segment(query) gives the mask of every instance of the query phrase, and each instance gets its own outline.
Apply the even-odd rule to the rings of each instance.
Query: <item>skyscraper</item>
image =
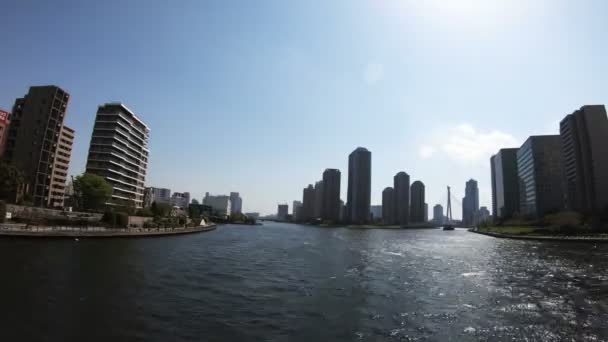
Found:
[[[370,208],[370,212],[371,218],[375,221],[382,219],[382,206],[380,205],[371,205]]]
[[[395,211],[394,218],[394,223],[401,225],[405,225],[409,224],[410,220],[410,177],[407,173],[403,172],[398,172],[394,177],[394,193],[395,197],[394,204]]]
[[[64,120],[66,113],[70,94],[56,86],[35,86],[30,88],[28,93],[25,97],[16,99],[13,109],[3,158],[13,163],[24,172],[26,188],[26,193],[31,195],[35,206],[44,207],[62,207],[74,133],[72,129],[64,126]]]
[[[425,221],[425,216],[424,212],[425,208],[425,188],[424,184],[420,181],[414,181],[411,186],[411,214],[410,218],[412,223],[420,223]]]
[[[314,202],[313,219],[317,219],[322,217],[323,205],[323,187],[324,185],[322,179],[321,181],[317,181],[315,184],[314,193]]]
[[[478,184],[476,180],[472,179],[466,182],[465,191],[465,196],[462,202],[462,208],[463,212],[462,221],[464,225],[473,225],[477,224],[477,219],[479,208],[479,195]]]
[[[301,201],[294,200],[292,206],[292,215],[293,221],[298,221],[302,220],[302,207],[303,205]]]
[[[231,206],[231,214],[241,214],[242,212],[242,199],[239,194],[238,192],[230,192]]]
[[[143,201],[144,184],[149,156],[148,142],[150,131],[147,125],[122,103],[108,103],[99,106],[92,135],[87,162],[86,171],[104,177],[113,187],[111,199],[108,204],[115,205],[133,205],[138,208],[142,207]]]
[[[608,208],[608,120],[606,110],[603,105],[592,105],[582,107],[562,120],[560,124],[560,131],[562,154],[564,167],[565,199],[565,206],[569,209],[584,212],[597,212]]]
[[[371,152],[362,147],[357,147],[349,156],[348,184],[347,193],[347,215],[348,221],[359,224],[367,222],[370,216],[371,192]]]
[[[279,204],[278,207],[277,216],[277,220],[281,221],[285,221],[287,220],[288,212],[288,204]]]
[[[443,224],[445,221],[443,212],[443,208],[440,204],[436,204],[433,209],[433,221],[438,224]]]
[[[313,184],[309,184],[307,188],[304,188],[303,193],[303,203],[302,216],[301,221],[309,221],[313,218],[314,214],[315,191],[312,185]]]
[[[393,224],[395,221],[394,217],[395,213],[394,202],[395,198],[394,191],[392,187],[386,187],[382,193],[382,213],[383,223],[388,224]]]
[[[341,174],[338,169],[326,169],[323,174],[323,198],[322,215],[323,219],[336,222],[340,220],[340,190]]]
[[[517,148],[500,149],[497,154],[491,157],[492,187],[492,205],[493,215],[498,219],[508,219],[515,213],[519,211],[519,191],[517,171]]]
[[[424,206],[424,222],[428,222],[428,203],[425,203]]]
[[[517,152],[517,160],[520,198],[520,213],[523,215],[539,218],[552,211],[560,211],[563,207],[563,189],[562,184],[563,168],[561,150],[561,139],[559,135],[547,135],[543,136],[530,136]]]

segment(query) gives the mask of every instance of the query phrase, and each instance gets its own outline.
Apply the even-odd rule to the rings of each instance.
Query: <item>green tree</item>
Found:
[[[74,195],[76,198],[77,205],[80,209],[100,211],[105,207],[105,203],[111,198],[112,190],[112,185],[102,177],[90,173],[86,173],[79,176],[74,180]]]
[[[152,213],[155,217],[168,217],[171,212],[171,207],[169,204],[163,203],[159,203],[153,202],[150,209],[151,209]]]
[[[16,201],[18,193],[25,181],[23,171],[16,166],[10,163],[6,162],[0,160],[0,198],[8,201],[13,204]]]

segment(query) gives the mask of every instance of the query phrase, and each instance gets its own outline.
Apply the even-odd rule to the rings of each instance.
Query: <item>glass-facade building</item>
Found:
[[[549,135],[545,136],[532,136],[516,151],[517,161],[517,171],[519,187],[519,200],[520,213],[526,216],[539,218],[548,213],[559,211],[563,208],[562,173],[561,140],[559,135]]]
[[[519,193],[518,180],[517,157],[517,148],[511,148],[507,149],[502,149],[495,155],[491,159],[492,181],[492,194],[493,216],[498,219],[505,219],[511,217],[517,212],[519,212]]]

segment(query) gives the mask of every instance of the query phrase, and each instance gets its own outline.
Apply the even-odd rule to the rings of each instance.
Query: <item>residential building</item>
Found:
[[[237,192],[230,192],[231,206],[231,214],[242,213],[242,198],[241,198],[239,193]]]
[[[563,119],[560,124],[561,145],[564,171],[564,191],[566,208],[580,212],[595,213],[608,209],[608,120],[606,110],[603,105],[588,105],[581,108]]]
[[[288,217],[288,205],[286,204],[279,204],[278,207],[277,216],[277,220],[282,221],[286,221]]]
[[[188,192],[181,193],[177,192],[174,192],[171,197],[170,199],[170,203],[172,207],[176,207],[175,206],[179,207],[183,209],[187,209],[189,204],[190,204],[190,193]]]
[[[121,103],[107,103],[98,107],[88,155],[86,171],[104,177],[113,187],[111,198],[108,205],[133,205],[138,208],[143,207],[144,184],[147,170],[149,153],[148,144],[150,129],[134,112]]]
[[[13,163],[23,171],[25,178],[25,193],[32,197],[34,205],[40,207],[50,207],[62,205],[70,153],[66,153],[66,148],[71,148],[74,132],[68,128],[64,129],[64,121],[69,100],[69,94],[57,86],[35,86],[30,88],[28,93],[22,98],[16,99],[11,116],[11,123],[8,130],[3,158],[8,161]]]
[[[382,205],[371,205],[370,210],[371,217],[371,221],[375,221],[383,219],[382,218]]]
[[[395,212],[394,217],[394,224],[404,225],[408,225],[410,221],[410,177],[407,173],[402,171],[398,173],[394,176],[394,208]]]
[[[347,216],[346,210],[346,206],[343,200],[340,200],[340,222],[344,222]]]
[[[225,217],[229,216],[231,213],[231,201],[229,196],[223,195],[211,195],[207,192],[203,200],[203,205],[207,205],[212,207],[215,215]]]
[[[425,205],[425,188],[424,184],[420,181],[414,181],[411,186],[411,205],[410,218],[412,223],[420,223],[425,222],[425,217],[424,213]]]
[[[439,204],[436,204],[433,209],[433,221],[437,224],[443,224],[445,223],[445,219],[443,211],[443,206]]]
[[[490,219],[490,213],[487,207],[483,206],[479,208],[479,223],[481,223],[488,222]]]
[[[520,213],[529,217],[540,218],[549,213],[561,210],[563,207],[563,191],[562,182],[563,170],[561,150],[561,139],[559,135],[547,135],[543,136],[530,136],[517,152],[517,160],[520,198]]]
[[[367,222],[370,216],[371,194],[371,152],[362,147],[357,147],[349,156],[348,184],[347,193],[347,220],[353,223],[361,224]]]
[[[302,209],[303,205],[301,201],[294,200],[292,206],[292,217],[294,221],[298,221],[302,219],[302,213],[303,215]]]
[[[10,122],[10,115],[9,113],[5,111],[0,109],[0,158],[2,157],[8,135],[8,130]]]
[[[492,201],[492,207],[493,215],[496,219],[501,220],[507,219],[511,217],[519,211],[519,192],[517,166],[517,148],[510,148],[506,149],[502,149],[491,158]]]
[[[67,126],[63,125],[60,131],[60,138],[57,144],[56,153],[54,160],[50,184],[51,189],[49,207],[61,208],[64,207],[64,203],[68,173],[70,159],[75,136],[75,131]]]
[[[384,224],[393,224],[395,221],[394,217],[395,213],[395,209],[394,204],[395,198],[394,191],[392,187],[386,187],[382,193],[382,218]]]
[[[428,222],[428,203],[425,203],[424,206],[424,222]]]
[[[152,203],[156,202],[158,204],[162,203],[169,204],[171,203],[171,189],[162,188],[148,187],[144,189],[144,199],[143,206],[147,208],[151,207]]]
[[[314,215],[315,199],[315,191],[312,185],[313,184],[309,184],[307,188],[304,188],[303,193],[303,203],[302,216],[301,221],[307,222],[313,219]]]
[[[314,202],[313,219],[317,219],[322,217],[323,201],[323,181],[321,180],[322,181],[318,181],[315,183],[314,194]]]
[[[479,193],[477,180],[471,179],[466,182],[465,189],[465,196],[462,201],[462,208],[463,212],[462,217],[462,221],[463,225],[470,226],[477,224],[478,213],[479,209]]]
[[[323,174],[322,216],[323,220],[338,222],[340,219],[340,196],[341,174],[338,169],[326,169]]]

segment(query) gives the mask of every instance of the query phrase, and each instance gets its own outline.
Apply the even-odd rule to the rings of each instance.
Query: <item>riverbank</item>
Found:
[[[206,232],[216,229],[216,224],[210,224],[202,226],[183,228],[141,228],[119,229],[100,227],[88,227],[84,228],[78,227],[58,227],[36,226],[27,226],[23,224],[0,224],[0,237],[20,237],[43,238],[101,238],[124,237],[150,237],[187,234]]]
[[[361,229],[400,229],[404,230],[409,229],[438,229],[441,228],[436,226],[414,225],[403,226],[397,225],[383,225],[365,224],[361,225],[345,224],[320,224],[318,225],[310,224],[308,225],[324,228],[338,228]]]
[[[470,232],[497,238],[502,238],[520,240],[547,241],[576,242],[599,243],[608,243],[608,234],[595,234],[565,235],[558,234],[552,229],[542,229],[534,227],[506,227],[502,228],[494,227],[483,229],[482,230],[470,229]]]

